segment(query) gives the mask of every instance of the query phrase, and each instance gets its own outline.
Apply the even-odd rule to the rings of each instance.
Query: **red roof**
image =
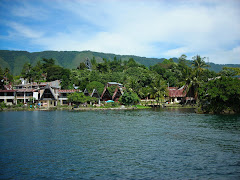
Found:
[[[183,91],[186,89],[184,87],[177,89],[179,88],[174,87],[170,87],[168,88],[169,92],[169,97],[185,97],[186,95],[186,91]]]
[[[16,92],[16,90],[0,90],[0,92]]]

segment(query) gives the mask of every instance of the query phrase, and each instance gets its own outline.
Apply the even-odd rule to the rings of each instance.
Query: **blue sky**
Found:
[[[214,63],[225,64],[231,63],[240,64],[240,0],[234,0],[157,0],[90,0],[86,1],[82,0],[0,0],[0,49],[5,50],[23,50],[33,52],[48,50],[67,51],[77,51],[90,50],[99,52],[162,58],[179,57],[183,54],[187,55],[189,59],[198,54],[204,57],[209,57],[209,61]]]

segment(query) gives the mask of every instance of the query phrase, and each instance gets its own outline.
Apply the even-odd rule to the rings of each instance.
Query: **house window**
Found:
[[[14,93],[12,92],[7,92],[7,96],[14,96]]]

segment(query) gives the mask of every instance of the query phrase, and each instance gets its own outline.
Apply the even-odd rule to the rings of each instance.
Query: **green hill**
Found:
[[[31,53],[26,51],[18,51],[0,50],[0,64],[1,68],[9,68],[11,72],[14,75],[19,75],[21,72],[24,63],[28,62],[32,64],[33,65],[35,65],[38,60],[42,60],[42,58],[46,58],[48,59],[52,58],[57,62],[55,63],[63,67],[71,69],[75,68],[81,63],[79,62],[84,62],[86,58],[90,59],[94,57],[96,58],[97,62],[102,62],[102,59],[105,58],[109,60],[113,60],[116,55],[117,59],[127,60],[130,58],[134,58],[135,61],[148,67],[156,64],[161,62],[165,59],[163,58],[160,59],[156,58],[149,58],[130,55],[119,55],[107,53],[103,53],[88,51],[51,51],[35,52]],[[211,67],[209,69],[219,72],[222,68],[226,66],[231,67],[240,67],[240,65],[238,64],[229,64],[223,65],[211,63],[210,64]],[[176,63],[178,60],[177,58],[173,58],[173,59]]]

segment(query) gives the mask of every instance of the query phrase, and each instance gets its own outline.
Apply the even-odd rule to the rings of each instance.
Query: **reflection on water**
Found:
[[[35,112],[0,112],[0,179],[64,179],[68,178],[73,179],[170,179],[239,179],[240,175],[240,116],[228,115],[223,116],[196,114],[192,110],[186,109],[152,109],[150,110],[102,111],[69,112],[65,111]]]

